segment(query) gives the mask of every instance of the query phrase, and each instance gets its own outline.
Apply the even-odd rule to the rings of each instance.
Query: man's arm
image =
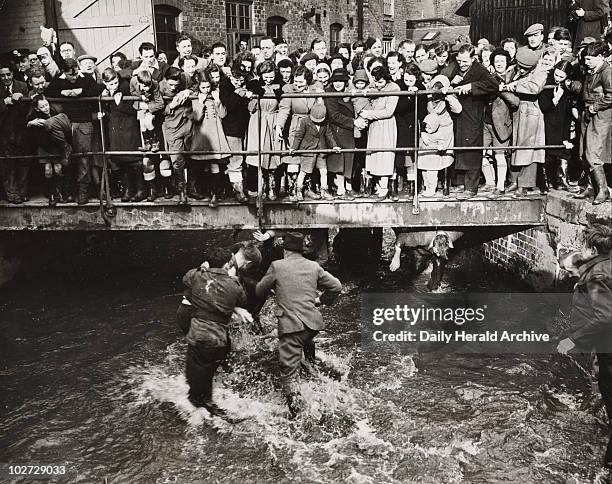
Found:
[[[322,289],[323,292],[319,298],[322,304],[332,304],[340,293],[342,288],[341,282],[335,277],[321,267],[318,267],[319,271],[317,285],[318,289]]]
[[[271,290],[275,286],[276,280],[276,276],[274,268],[274,264],[271,264],[266,274],[257,285],[255,291],[257,298],[262,298],[266,296]]]
[[[594,315],[593,319],[568,336],[575,344],[581,347],[588,347],[598,336],[603,334],[611,329],[612,313],[612,288],[607,287],[604,280],[598,279],[586,283],[586,287],[588,294],[583,296],[591,302]]]

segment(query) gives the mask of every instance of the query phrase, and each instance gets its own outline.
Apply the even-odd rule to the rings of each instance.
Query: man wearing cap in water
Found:
[[[279,344],[279,359],[282,383],[290,412],[293,418],[300,410],[299,397],[300,397],[298,372],[303,354],[308,349],[314,354],[313,338],[326,326],[316,306],[320,304],[330,304],[336,299],[342,288],[340,281],[316,263],[303,257],[304,237],[300,232],[289,232],[284,237],[284,259],[272,262],[268,271],[256,287],[257,297],[264,297],[274,288],[276,296]],[[323,290],[322,294],[317,297],[317,290]]]

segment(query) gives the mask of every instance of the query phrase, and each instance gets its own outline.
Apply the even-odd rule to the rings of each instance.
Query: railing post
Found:
[[[98,116],[100,128],[101,143],[103,166],[102,173],[102,177],[100,181],[100,193],[99,195],[101,215],[107,225],[110,225],[111,219],[115,217],[116,211],[113,205],[108,173],[108,161],[106,151],[106,141],[104,131],[102,99],[101,101],[102,94],[98,98]]]
[[[261,110],[261,96],[258,96],[257,102],[258,108],[258,153],[258,192],[256,204],[257,210],[258,224],[261,228],[263,219],[263,185],[262,162],[262,156],[261,123],[262,119]]]
[[[415,94],[415,109],[414,113],[415,117],[414,134],[414,146],[413,157],[415,177],[414,186],[414,192],[412,213],[417,216],[420,212],[418,190],[418,166],[419,144],[419,124],[418,113],[419,95],[418,90]]]

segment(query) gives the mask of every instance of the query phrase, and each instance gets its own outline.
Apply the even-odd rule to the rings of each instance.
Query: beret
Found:
[[[522,48],[518,50],[515,58],[518,66],[525,69],[530,69],[534,67],[539,61],[540,57],[539,53],[535,52],[528,48]]]
[[[431,59],[426,59],[417,64],[422,73],[428,74],[431,75],[436,75],[438,72],[438,66],[437,62]]]

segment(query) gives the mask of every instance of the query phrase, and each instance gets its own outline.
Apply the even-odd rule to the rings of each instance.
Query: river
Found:
[[[203,261],[207,247],[231,242],[231,234],[149,233],[85,237],[86,248],[64,245],[49,268],[2,289],[0,303],[1,404],[0,429],[0,463],[65,464],[67,475],[53,482],[181,483],[212,482],[492,483],[497,482],[587,483],[606,479],[600,461],[607,439],[602,413],[579,410],[588,386],[585,376],[570,361],[548,355],[373,354],[360,351],[359,307],[363,291],[425,291],[427,273],[414,277],[406,271],[390,274],[385,261],[369,276],[341,275],[344,291],[335,305],[322,311],[330,326],[318,337],[318,356],[342,376],[339,380],[318,372],[305,377],[304,395],[309,407],[297,420],[289,421],[280,389],[274,347],[239,333],[233,337],[236,350],[227,368],[219,372],[215,391],[218,404],[244,421],[231,425],[191,406],[186,397],[187,386],[183,374],[186,345],[174,323],[183,272]],[[447,272],[444,291],[505,292],[525,290],[519,283],[501,279],[495,269],[469,259],[454,258]],[[541,384],[548,384],[564,408],[556,412],[542,402]],[[263,312],[263,323],[273,327],[271,304]]]

